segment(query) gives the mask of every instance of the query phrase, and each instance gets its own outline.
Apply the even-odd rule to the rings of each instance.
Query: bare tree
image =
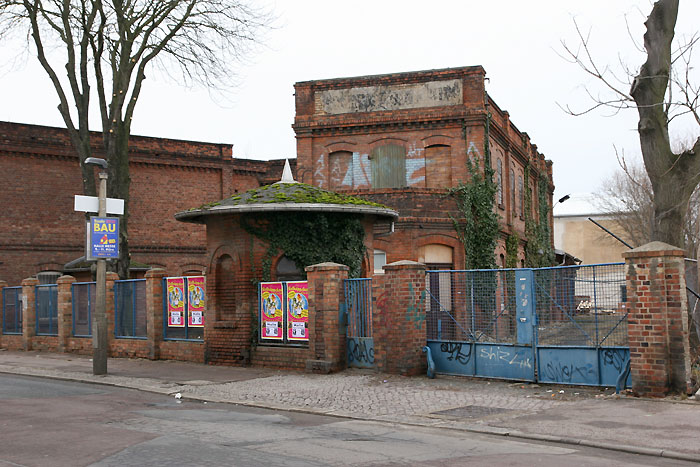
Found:
[[[654,211],[653,194],[651,183],[643,165],[639,163],[629,163],[622,156],[619,160],[620,169],[603,181],[596,195],[596,205],[601,209],[602,213],[615,220],[616,226],[622,235],[633,247],[640,246],[652,240]],[[683,228],[683,242],[680,246],[684,248],[688,257],[695,258],[698,246],[698,212],[700,208],[700,188],[696,188],[690,198]]]
[[[700,129],[700,117],[698,109],[700,94],[700,83],[694,83],[693,50],[699,39],[697,34],[690,38],[673,43],[679,6],[679,0],[657,0],[645,24],[644,45],[646,60],[637,71],[632,71],[623,66],[623,74],[616,74],[608,67],[598,66],[589,47],[589,35],[583,33],[576,23],[576,30],[581,43],[575,49],[563,43],[564,55],[587,73],[597,79],[607,93],[599,94],[588,91],[595,104],[582,111],[565,108],[571,115],[580,115],[602,107],[612,109],[616,112],[628,108],[636,108],[639,115],[638,130],[644,166],[650,182],[653,204],[653,220],[649,239],[661,241],[682,247],[685,219],[691,196],[700,181],[700,137],[684,151],[673,151],[669,136],[669,122],[676,118],[686,115],[692,116]],[[629,84],[629,92],[624,88]]]
[[[59,111],[67,128],[71,143],[80,158],[84,194],[95,196],[95,180],[91,168],[83,163],[92,153],[89,116],[92,99],[96,95],[100,118],[103,150],[109,164],[108,196],[125,199],[125,211],[120,228],[120,257],[117,268],[120,277],[128,278],[130,258],[128,243],[129,193],[130,182],[128,148],[132,120],[146,74],[155,64],[167,72],[177,70],[181,84],[199,84],[216,87],[229,84],[236,64],[256,41],[261,30],[270,24],[270,16],[240,1],[230,0],[1,0],[0,5],[0,39],[18,33],[26,34],[32,49],[56,91]]]

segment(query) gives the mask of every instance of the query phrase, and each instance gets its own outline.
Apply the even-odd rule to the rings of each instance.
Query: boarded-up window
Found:
[[[330,178],[330,189],[353,188],[353,157],[351,152],[347,151],[338,151],[330,154],[329,156]]]
[[[503,205],[503,168],[501,159],[497,159],[497,195],[498,205],[502,207]]]
[[[428,146],[425,151],[426,179],[426,188],[439,188],[444,189],[451,186],[451,170],[450,147],[445,145]]]
[[[372,184],[372,188],[398,188],[407,186],[406,179],[405,148],[394,144],[388,144],[374,149],[371,154]]]

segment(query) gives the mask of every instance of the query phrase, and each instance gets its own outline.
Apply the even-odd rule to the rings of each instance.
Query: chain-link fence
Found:
[[[119,338],[147,338],[146,295],[146,279],[137,279],[135,280],[123,280],[115,281],[114,287],[115,305],[115,336]]]
[[[58,336],[58,286],[54,284],[49,285],[36,285],[35,290],[36,322],[36,335]]]
[[[502,269],[496,270],[447,271],[427,271],[427,279],[426,288],[428,295],[426,315],[427,339],[440,340],[516,343],[516,334],[515,269]]]
[[[539,345],[592,346],[628,346],[627,328],[626,289],[624,263],[597,265],[573,266],[534,269],[537,321],[537,339]]]
[[[16,287],[6,287],[2,289],[3,307],[3,325],[2,330],[4,334],[12,335],[13,334],[22,334],[22,305],[20,299],[22,295],[22,289],[21,285]]]
[[[74,337],[91,337],[91,319],[95,304],[95,300],[96,282],[81,282],[79,283],[73,283],[71,287],[72,301],[72,332]]]

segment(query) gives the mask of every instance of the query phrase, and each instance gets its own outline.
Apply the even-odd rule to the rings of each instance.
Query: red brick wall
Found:
[[[177,222],[173,216],[175,212],[198,206],[278,179],[282,169],[282,161],[264,162],[232,158],[232,145],[193,142],[135,136],[130,139],[131,176],[130,245],[133,261],[167,268],[170,273],[178,275],[187,270],[206,268],[205,231],[204,226]],[[85,216],[73,210],[74,194],[83,194],[78,160],[67,139],[65,131],[57,128],[0,122],[0,170],[6,175],[0,195],[4,211],[0,221],[0,277],[11,285],[19,285],[21,280],[43,270],[61,270],[66,263],[84,254]],[[103,157],[97,133],[92,146],[96,157]]]

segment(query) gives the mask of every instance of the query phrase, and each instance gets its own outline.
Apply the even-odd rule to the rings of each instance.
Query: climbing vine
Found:
[[[525,211],[525,223],[527,242],[525,248],[525,259],[527,267],[547,267],[554,264],[554,253],[551,242],[551,231],[549,221],[549,205],[547,195],[548,180],[545,176],[541,176],[537,185],[537,198],[538,215],[536,220],[532,215],[532,198],[529,186],[529,173],[530,169],[529,165],[525,169],[525,204],[527,207]]]
[[[323,262],[334,262],[346,265],[350,268],[349,277],[360,277],[362,261],[365,252],[364,237],[365,233],[360,216],[340,213],[316,212],[276,212],[274,213],[252,213],[241,217],[241,225],[248,232],[266,242],[269,246],[262,261],[262,281],[269,281],[271,277],[272,259],[281,253],[294,262],[305,276],[304,267]]]
[[[505,263],[505,267],[510,268],[515,268],[519,265],[517,264],[518,256],[518,248],[520,241],[520,239],[517,233],[511,233],[506,239],[505,245],[506,249]]]
[[[495,196],[497,189],[497,185],[493,180],[493,170],[489,163],[488,122],[487,118],[485,144],[485,153],[483,173],[479,169],[479,160],[475,157],[472,161],[471,154],[467,154],[467,168],[470,175],[470,182],[461,182],[455,187],[448,191],[449,195],[455,198],[460,218],[451,217],[455,229],[461,242],[464,246],[466,269],[492,269],[496,268],[494,253],[496,247],[499,228],[499,217],[494,208]],[[462,127],[464,135],[466,142],[466,128]]]

